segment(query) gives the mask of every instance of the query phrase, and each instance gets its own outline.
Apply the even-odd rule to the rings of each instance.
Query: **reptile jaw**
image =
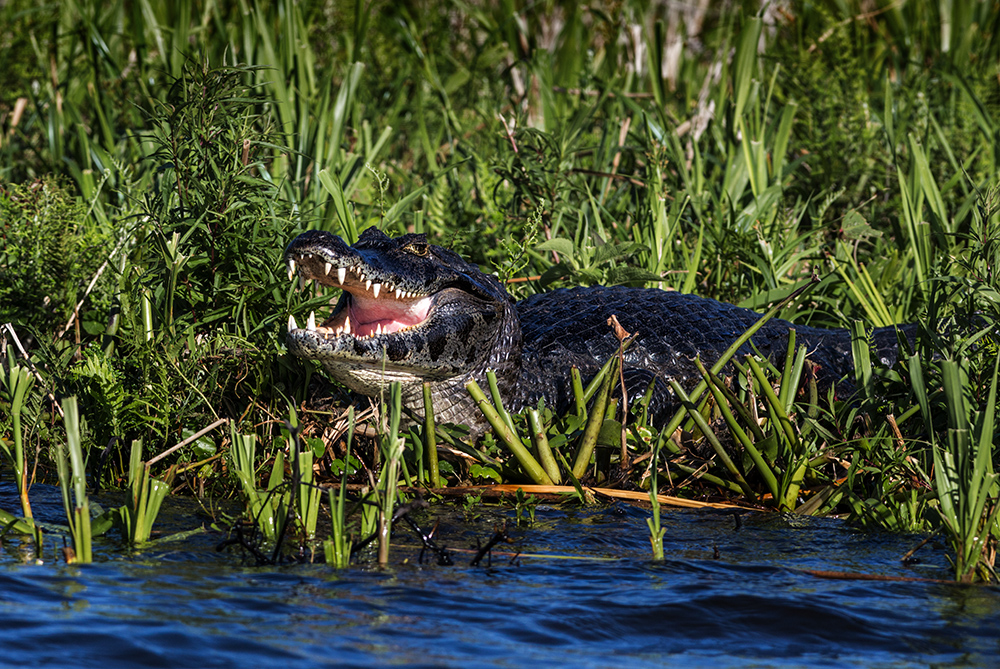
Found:
[[[314,280],[321,284],[341,288],[345,297],[327,320],[317,327],[314,313],[310,313],[306,328],[328,338],[346,335],[359,339],[402,332],[418,326],[425,322],[433,304],[433,297],[406,290],[389,282],[376,280],[366,273],[364,264],[338,265],[316,253],[304,252],[287,258],[288,275],[291,281],[298,271],[301,289],[307,280]],[[294,319],[289,316],[288,332],[299,329]]]

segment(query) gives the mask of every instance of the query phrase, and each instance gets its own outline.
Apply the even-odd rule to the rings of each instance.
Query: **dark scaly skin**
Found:
[[[688,391],[702,378],[692,361],[699,356],[706,368],[710,368],[735,340],[761,317],[757,312],[725,303],[678,292],[622,287],[597,287],[560,290],[531,297],[517,304],[525,344],[521,370],[512,399],[514,407],[533,405],[541,395],[564,410],[574,401],[568,381],[572,365],[579,368],[584,379],[591,378],[618,349],[618,341],[606,323],[613,313],[625,330],[638,336],[624,353],[624,372],[629,398],[644,396],[650,381],[655,380],[650,409],[653,425],[663,426],[677,406],[665,379],[674,378]],[[786,353],[789,329],[796,329],[796,346],[806,345],[809,359],[818,365],[819,385],[827,387],[843,377],[853,375],[850,332],[843,329],[825,329],[796,325],[781,319],[770,319],[750,339],[759,352],[773,360],[781,360]],[[895,328],[879,328],[873,332],[874,354],[889,366],[895,363],[898,344]],[[736,355],[754,352],[750,344],[743,344]]]
[[[339,287],[338,267],[346,268],[345,290],[334,314],[316,330],[289,328],[288,349],[298,357],[319,360],[333,377],[358,392],[375,396],[391,380],[402,380],[404,404],[423,415],[422,381],[430,381],[437,421],[469,424],[476,433],[484,428],[483,419],[464,387],[470,378],[486,388],[486,369],[495,369],[506,407],[513,412],[537,403],[540,396],[561,411],[571,406],[570,369],[575,365],[588,380],[619,347],[606,321],[613,313],[626,330],[639,335],[625,353],[625,378],[630,397],[642,396],[651,380],[656,379],[650,408],[654,425],[662,425],[675,405],[665,379],[673,378],[688,389],[700,378],[693,361],[698,355],[707,368],[760,316],[757,312],[704,298],[669,291],[620,287],[575,288],[536,295],[515,305],[498,281],[446,249],[428,244],[421,234],[390,238],[375,229],[368,229],[352,248],[331,233],[308,232],[293,240],[285,254],[304,278]],[[797,344],[806,344],[810,359],[819,365],[820,384],[827,386],[852,371],[850,334],[845,330],[798,326],[773,318],[751,338],[760,353],[776,360],[785,354],[789,328],[795,328]],[[432,301],[426,320],[406,324],[401,332],[370,335],[360,322],[396,310],[421,312]],[[880,328],[873,335],[875,355],[891,366],[895,361],[897,336],[894,328]],[[344,313],[355,314],[350,335],[323,329],[339,327]],[[383,287],[376,302],[365,281],[403,291],[403,300]],[[370,299],[364,310],[357,297]],[[739,353],[752,352],[748,344]]]

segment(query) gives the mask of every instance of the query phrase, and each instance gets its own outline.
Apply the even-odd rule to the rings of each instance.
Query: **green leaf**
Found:
[[[572,240],[556,237],[538,244],[534,247],[536,251],[540,252],[549,251],[553,251],[567,258],[572,258],[576,252]]]

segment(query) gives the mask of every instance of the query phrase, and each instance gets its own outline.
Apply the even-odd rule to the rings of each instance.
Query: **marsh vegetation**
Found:
[[[902,532],[942,532],[952,549],[957,580],[993,580],[997,526],[996,427],[1000,140],[1000,11],[993,2],[727,2],[678,4],[625,0],[604,5],[567,2],[183,2],[9,1],[0,5],[0,318],[3,353],[0,474],[18,485],[22,508],[2,510],[2,532],[34,533],[29,492],[34,481],[61,479],[77,559],[87,560],[91,533],[119,528],[125,542],[146,541],[164,494],[244,499],[253,546],[279,560],[282,547],[314,542],[329,507],[336,510],[325,554],[337,566],[350,561],[351,540],[378,535],[386,561],[394,506],[451,486],[565,482],[568,503],[583,503],[593,486],[818,515],[841,515],[862,526]],[[444,425],[407,423],[390,396],[378,407],[334,387],[316,367],[289,356],[282,344],[287,320],[327,308],[332,295],[288,283],[280,254],[296,233],[323,228],[352,241],[370,225],[390,233],[421,232],[501,277],[517,297],[562,286],[620,283],[697,293],[808,325],[853,328],[855,394],[837,398],[811,385],[807,352],[790,344],[785,360],[737,359],[740,372],[725,379],[709,372],[664,431],[647,424],[641,398],[620,402],[613,366],[566,417],[545,408],[512,417],[489,394],[498,428],[472,447]],[[920,336],[891,369],[869,355],[865,334],[873,327],[918,322]],[[128,504],[91,522],[87,487],[128,489]],[[663,535],[655,513],[650,523],[654,552]],[[327,497],[315,485],[343,484]]]

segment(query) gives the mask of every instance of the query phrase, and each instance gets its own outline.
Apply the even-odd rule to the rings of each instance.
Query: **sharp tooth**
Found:
[[[348,316],[345,320],[344,324],[343,329],[344,334],[351,334],[351,324]]]
[[[332,264],[328,262],[324,262],[324,272],[325,274],[329,274],[332,269]]]
[[[397,288],[395,292],[397,300],[398,299],[402,299],[404,294],[404,293],[403,289]]]
[[[366,289],[366,290],[370,290],[373,283],[371,279],[367,279],[365,283]]]
[[[289,332],[293,330],[298,329],[298,326],[294,318],[294,316],[290,315],[289,314],[288,325],[288,330]]]
[[[296,268],[296,264],[294,259],[289,259],[287,265],[288,278],[290,282],[293,280]]]
[[[315,313],[311,311],[308,318],[307,323],[307,330],[316,330]]]
[[[340,267],[337,271],[338,280],[340,284],[343,284],[346,278],[347,267]]]
[[[383,333],[383,329],[381,323],[380,323],[376,325],[375,334],[378,335],[382,335]]]
[[[378,298],[382,285],[378,283],[374,283],[371,288],[373,292],[374,298]]]

